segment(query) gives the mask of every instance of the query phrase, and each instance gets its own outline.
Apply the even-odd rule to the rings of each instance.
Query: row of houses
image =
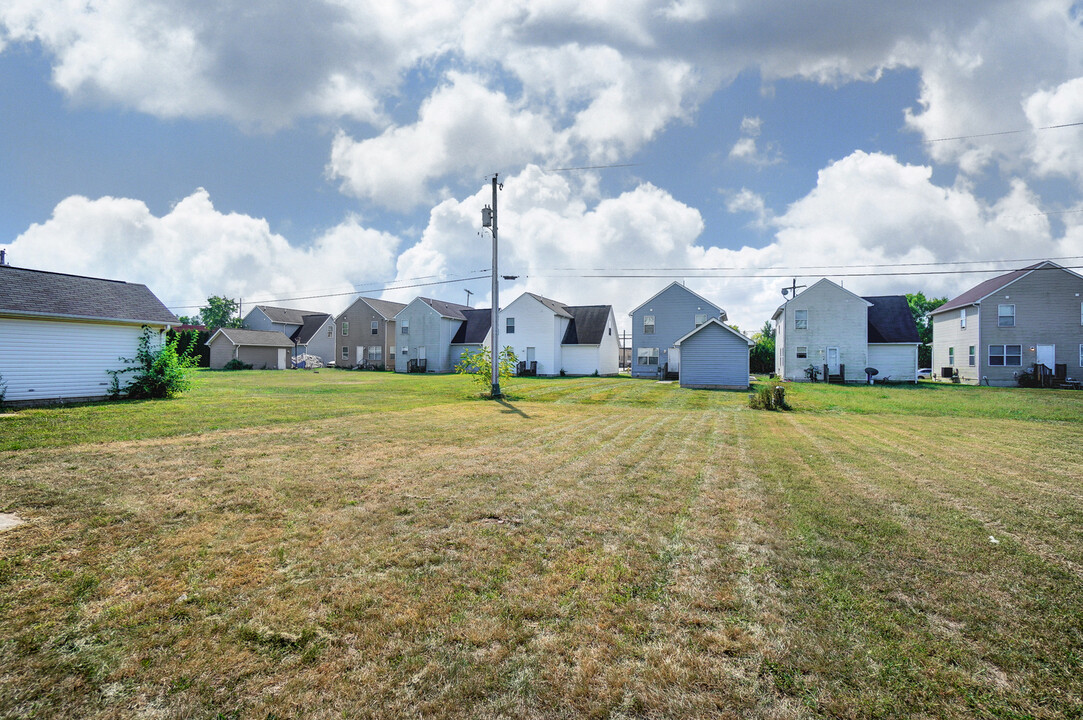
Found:
[[[26,402],[104,397],[120,357],[133,357],[143,326],[162,333],[179,321],[144,285],[12,267],[0,261],[0,371],[8,400]],[[383,367],[401,372],[450,372],[465,352],[489,344],[492,310],[419,297],[406,304],[360,297],[338,316],[260,305],[244,316],[245,328],[217,330],[209,342],[212,368],[236,359],[257,367],[286,369],[298,355],[314,355],[346,367]],[[934,370],[944,378],[995,385],[1016,385],[1023,371],[1037,367],[1062,380],[1083,380],[1083,276],[1047,260],[978,284],[932,312]],[[877,369],[879,379],[914,382],[917,378],[918,333],[904,296],[859,296],[824,278],[782,304],[773,315],[776,331],[776,373],[786,380],[825,379],[863,383],[868,368]],[[728,324],[725,310],[681,284],[673,282],[632,310],[631,374],[637,377],[672,378],[689,387],[743,388],[748,386],[748,351],[751,341]],[[520,372],[541,375],[611,375],[618,372],[620,347],[613,308],[609,305],[573,306],[527,292],[498,312],[501,344],[511,346],[520,360]]]

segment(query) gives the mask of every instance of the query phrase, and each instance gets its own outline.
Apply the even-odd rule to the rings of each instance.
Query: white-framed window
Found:
[[[1080,365],[1083,366],[1083,344],[1080,344],[1080,352],[1079,356],[1080,360]]]
[[[402,335],[406,335],[409,334],[409,319],[403,319],[400,324],[401,332]]]
[[[349,324],[346,320],[341,323],[341,332],[342,336],[346,337],[349,333]]]
[[[407,356],[408,354],[408,347],[406,346],[402,346],[401,349],[401,355],[403,356]]]
[[[949,366],[955,366],[955,351],[954,347],[948,347],[948,362]]]
[[[375,321],[371,321],[371,335],[377,335],[379,331],[379,326],[378,321],[373,320]]]
[[[638,348],[637,357],[637,364],[646,366],[658,364],[659,352],[659,348],[642,348]]]
[[[334,334],[334,326],[332,325],[328,326],[327,333],[327,337],[329,338],[333,338]]]
[[[1015,304],[998,304],[998,327],[1014,327],[1016,324],[1016,308]]]
[[[796,355],[797,359],[807,359],[808,355],[808,350],[807,346],[796,346]]]
[[[341,356],[342,360],[349,360],[349,351],[348,346],[343,346],[341,350]]]
[[[707,314],[703,313],[695,314],[695,326],[697,327],[707,322]]]
[[[807,329],[808,325],[808,312],[806,308],[802,310],[795,310],[794,313],[795,329]]]
[[[972,367],[976,366],[976,346],[969,346],[968,355],[968,365]]]
[[[655,316],[651,315],[645,315],[643,318],[643,334],[655,334]]]
[[[961,308],[959,317],[960,323],[960,328],[965,329],[967,321],[966,312],[966,308]]]
[[[379,345],[375,345],[368,348],[369,361],[374,363],[378,362],[382,362],[382,352],[383,348]]]
[[[989,345],[989,366],[1021,366],[1021,345]]]
[[[506,317],[506,325],[505,332],[508,334],[515,334],[515,317]]]

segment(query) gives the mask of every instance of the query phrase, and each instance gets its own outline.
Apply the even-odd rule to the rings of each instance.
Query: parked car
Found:
[[[922,368],[917,371],[917,379],[930,379],[932,375],[931,368]]]

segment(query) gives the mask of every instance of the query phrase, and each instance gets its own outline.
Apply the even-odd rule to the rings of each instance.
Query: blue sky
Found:
[[[212,293],[261,300],[334,312],[348,305],[355,290],[405,301],[417,294],[486,304],[488,240],[477,235],[490,172],[501,173],[502,270],[521,277],[501,286],[502,301],[529,289],[572,304],[613,303],[619,318],[676,277],[723,306],[742,329],[757,329],[778,302],[784,274],[804,281],[833,276],[866,295],[914,291],[953,296],[989,274],[894,275],[905,268],[998,270],[1031,257],[1082,258],[1083,100],[1083,25],[1071,2],[873,3],[843,0],[800,6],[774,1],[714,3],[698,0],[602,2],[406,2],[216,3],[211,10],[174,0],[93,0],[73,6],[59,0],[18,0],[0,9],[0,242],[15,265],[144,282],[180,314]],[[651,277],[618,278],[620,268],[652,268]],[[600,165],[628,167],[560,172],[551,169]]]

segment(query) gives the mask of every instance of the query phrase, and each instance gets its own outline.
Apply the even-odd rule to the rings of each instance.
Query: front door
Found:
[[[678,372],[680,364],[680,349],[675,346],[668,349],[668,372]]]
[[[355,364],[360,365],[364,364],[367,359],[365,356],[365,346],[355,346]]]
[[[1045,366],[1052,373],[1055,369],[1055,345],[1036,345],[1036,362]]]
[[[828,370],[830,374],[835,375],[839,374],[839,349],[836,347],[827,347],[827,360]]]

